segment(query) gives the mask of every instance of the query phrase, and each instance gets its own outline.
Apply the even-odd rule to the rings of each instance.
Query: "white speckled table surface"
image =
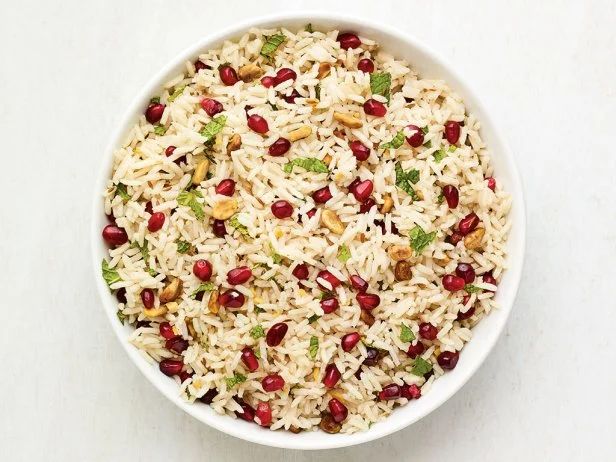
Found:
[[[230,2],[196,1],[1,1],[0,25],[0,115],[3,200],[0,213],[1,303],[0,343],[5,347],[0,362],[0,460],[12,461],[233,461],[256,460],[278,461],[449,460],[497,461],[541,460],[616,460],[615,348],[612,338],[616,307],[612,284],[616,281],[616,210],[615,93],[616,5],[613,1],[474,1],[272,1]],[[483,366],[462,390],[438,410],[411,427],[376,442],[340,450],[306,453],[261,447],[226,436],[192,419],[166,400],[140,374],[117,343],[99,304],[91,275],[88,234],[93,180],[110,133],[138,89],[169,59],[203,35],[241,19],[272,12],[307,8],[322,9],[370,17],[411,32],[444,55],[479,90],[515,154],[524,181],[528,212],[528,239],[526,267],[517,302],[506,331]]]

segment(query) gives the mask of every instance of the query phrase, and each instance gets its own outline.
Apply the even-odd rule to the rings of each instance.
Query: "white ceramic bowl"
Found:
[[[126,113],[120,125],[113,135],[105,153],[94,191],[94,201],[91,233],[93,265],[98,290],[112,327],[131,359],[156,388],[171,401],[197,419],[225,433],[250,441],[269,446],[298,449],[322,449],[350,446],[376,439],[397,431],[421,419],[442,404],[463,386],[488,355],[503,329],[513,304],[521,276],[525,245],[525,214],[522,188],[513,157],[492,123],[479,98],[462,79],[434,52],[411,36],[388,26],[356,18],[335,18],[331,15],[317,12],[306,12],[266,17],[235,25],[205,38],[178,55],[145,85]],[[513,224],[508,242],[509,268],[504,275],[496,296],[501,308],[493,312],[473,330],[473,339],[465,346],[456,369],[439,378],[428,393],[420,399],[397,409],[383,422],[373,425],[368,431],[349,435],[342,434],[332,435],[319,431],[296,434],[283,431],[270,431],[251,423],[217,414],[208,406],[200,404],[188,404],[179,397],[177,383],[159,372],[158,367],[149,364],[127,340],[132,328],[120,324],[116,316],[115,298],[109,291],[100,274],[100,262],[107,251],[100,234],[107,221],[103,209],[102,191],[111,170],[113,149],[119,146],[130,128],[142,113],[152,95],[158,92],[163,83],[183,70],[185,61],[195,59],[200,52],[219,47],[224,40],[238,38],[251,27],[269,28],[283,26],[292,30],[302,28],[311,22],[316,30],[354,31],[379,42],[383,48],[397,57],[406,59],[423,77],[443,79],[464,98],[468,110],[480,120],[482,125],[482,136],[490,151],[497,180],[514,198],[510,216]]]

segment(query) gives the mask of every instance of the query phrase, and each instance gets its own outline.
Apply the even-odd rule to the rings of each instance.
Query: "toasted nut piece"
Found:
[[[365,242],[366,242],[366,237],[363,233],[359,233],[356,237],[357,240],[362,243]]]
[[[238,71],[238,75],[242,81],[246,82],[250,82],[261,77],[264,73],[264,70],[257,65],[252,63],[246,65],[241,67]]]
[[[330,74],[331,68],[331,64],[326,62],[324,62],[319,65],[317,77],[318,79],[322,79]]]
[[[302,432],[302,429],[293,425],[292,424],[289,428],[289,432],[290,431],[295,434]]]
[[[339,138],[346,138],[346,134],[344,131],[344,130],[339,129],[335,129],[333,132],[334,136],[338,137]]]
[[[238,206],[237,201],[232,198],[230,199],[224,199],[217,202],[214,206],[212,212],[212,217],[221,220],[225,220],[229,218],[234,215],[237,210]]]
[[[331,231],[336,234],[341,234],[345,231],[345,226],[339,218],[337,214],[331,210],[325,209],[321,215],[321,223]]]
[[[371,326],[375,323],[375,318],[369,311],[361,309],[363,310],[360,310],[360,318],[364,323],[370,327]]]
[[[333,159],[331,155],[327,154],[326,154],[323,159],[323,162],[327,164],[329,166]]]
[[[178,278],[173,278],[169,284],[160,292],[159,297],[160,303],[164,304],[175,301],[180,295],[182,291],[182,281]]]
[[[384,214],[387,213],[392,210],[394,204],[393,200],[389,194],[386,194],[383,198],[383,204],[382,204],[380,209],[380,213]]]
[[[144,315],[149,318],[153,318],[161,316],[163,316],[167,311],[166,306],[162,305],[157,308],[145,309],[143,311]]]
[[[334,112],[333,117],[337,121],[343,125],[350,128],[361,128],[363,125],[362,121],[357,117],[350,114],[341,113],[337,112]]]
[[[197,165],[194,171],[192,179],[192,185],[198,185],[205,179],[209,165],[209,159],[202,159]]]
[[[287,134],[287,139],[292,142],[300,140],[305,138],[309,136],[312,132],[312,131],[311,127],[307,125],[304,125],[294,130],[293,130]]]
[[[216,314],[218,313],[219,309],[218,297],[219,297],[219,290],[215,290],[210,293],[210,297],[208,301],[208,308],[211,313]]]
[[[412,275],[411,269],[411,265],[408,261],[405,260],[397,262],[394,269],[394,273],[396,281],[406,281],[411,279]]]
[[[347,401],[344,396],[342,391],[341,390],[333,389],[331,390],[329,390],[328,393],[331,397],[336,399],[343,403],[344,404],[346,404]]]
[[[342,425],[334,420],[333,416],[329,413],[325,412],[322,416],[319,426],[322,430],[328,433],[333,434],[339,433],[342,427]]]
[[[170,302],[165,305],[167,312],[172,314],[176,313],[179,309],[179,304],[176,302]]]
[[[424,199],[424,195],[422,191],[420,190],[415,190],[416,195],[419,200],[423,200]]]
[[[320,100],[315,98],[309,98],[305,99],[305,102],[313,108],[313,109],[319,104]]]
[[[434,259],[435,262],[440,266],[444,266],[448,264],[451,260],[452,259],[448,256],[446,255],[442,258]]]
[[[239,134],[234,134],[230,139],[227,145],[227,154],[229,154],[233,151],[234,151],[238,150],[241,146],[242,142],[241,137]]]
[[[397,245],[392,245],[387,250],[388,254],[392,260],[397,261],[406,260],[412,256],[412,250],[409,246]]]
[[[319,377],[320,368],[316,367],[314,368],[313,369],[312,375],[314,382],[318,381]]]
[[[485,228],[478,228],[468,234],[464,238],[464,244],[467,249],[472,250],[479,249],[482,245],[482,241],[485,234]]]

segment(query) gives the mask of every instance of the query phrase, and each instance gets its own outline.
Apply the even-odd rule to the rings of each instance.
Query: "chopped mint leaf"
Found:
[[[451,152],[453,152],[458,148],[454,145],[450,145],[448,149],[450,153]]]
[[[423,377],[426,374],[432,370],[432,364],[424,359],[420,356],[415,361],[412,368],[411,373],[417,376]]]
[[[215,285],[211,282],[203,282],[205,283],[201,283],[198,287],[190,296],[191,299],[196,299],[196,298],[199,293],[206,292],[210,292],[214,290],[215,290]]]
[[[272,246],[270,245],[271,250],[272,252],[271,257],[273,261],[273,263],[278,264],[279,264],[282,262],[283,256],[275,252]]]
[[[130,200],[131,196],[127,191],[127,186],[120,182],[116,187],[116,191],[115,194],[120,196],[125,203],[129,200]]]
[[[308,318],[309,324],[311,324],[316,321],[321,317],[313,313],[313,315]]]
[[[156,124],[154,128],[154,133],[157,135],[161,136],[165,134],[167,130],[167,129],[164,125],[160,124]]]
[[[342,263],[346,263],[351,257],[351,254],[349,248],[344,244],[339,247],[338,255],[337,256],[338,260],[342,262]]]
[[[468,293],[470,294],[474,293],[477,293],[482,291],[482,289],[478,287],[471,284],[467,284],[464,286],[464,290]]]
[[[232,388],[236,385],[244,382],[248,379],[244,375],[236,372],[233,377],[231,377],[225,378],[226,384],[228,389]]]
[[[177,199],[178,204],[180,205],[189,207],[193,212],[195,216],[198,220],[202,220],[205,216],[202,204],[199,203],[197,199],[198,197],[202,197],[201,193],[196,190],[190,191],[183,191],[178,194]]]
[[[181,254],[185,254],[191,252],[192,248],[192,246],[189,242],[179,239],[178,238],[175,242],[177,245],[177,252]]]
[[[203,127],[199,133],[205,138],[205,144],[213,144],[217,134],[221,132],[225,125],[227,120],[226,116],[222,115],[221,116],[215,117]]]
[[[154,277],[158,275],[158,274],[154,269],[150,268],[147,269],[147,270],[150,275],[150,276]]]
[[[128,317],[128,316],[124,314],[121,310],[116,310],[118,311],[116,313],[117,317],[122,324],[125,324],[125,322]]]
[[[425,249],[434,239],[436,236],[436,230],[430,233],[426,233],[418,224],[410,231],[409,235],[411,243],[411,247],[416,251],[416,255],[420,255]]]
[[[255,305],[254,309],[255,313],[259,314],[265,312],[265,309],[264,309],[259,306]]]
[[[403,323],[402,322],[401,327],[400,340],[403,342],[408,343],[406,342],[411,342],[416,338],[411,329]]]
[[[400,162],[395,163],[395,169],[396,179],[395,183],[397,187],[398,187],[410,195],[413,200],[415,200],[418,198],[412,184],[416,184],[419,180],[419,171],[415,169],[411,169],[405,172],[402,167]]]
[[[371,91],[373,95],[381,95],[386,97],[388,104],[390,100],[391,84],[391,74],[386,72],[374,72],[370,74],[370,85]]]
[[[378,147],[381,149],[396,149],[400,148],[403,144],[405,139],[404,131],[400,130],[391,141],[383,143]]]
[[[427,126],[423,127],[422,126],[421,130],[423,134],[427,134],[429,131],[429,127]]]
[[[168,102],[173,102],[177,97],[181,95],[186,87],[186,85],[185,85],[175,88],[174,92],[168,97]]]
[[[319,347],[319,341],[317,337],[316,336],[312,336],[310,340],[309,353],[310,358],[313,360],[316,358]]]
[[[109,267],[107,260],[103,259],[102,262],[102,274],[104,279],[108,286],[110,286],[113,284],[122,280],[120,277],[118,272],[114,269]]]
[[[444,199],[444,194],[441,192],[437,198],[437,204],[441,205]]]
[[[274,54],[280,45],[286,40],[286,36],[282,34],[276,34],[265,38],[266,40],[261,49],[260,53],[264,58],[268,59],[272,59]]]
[[[234,215],[228,220],[228,224],[232,227],[236,229],[240,234],[244,236],[248,236],[249,235],[248,230],[246,226],[240,223],[237,215]]]
[[[257,339],[265,336],[265,333],[263,328],[261,325],[257,325],[252,328],[251,328],[249,332],[250,336],[254,339]]]
[[[436,162],[438,163],[444,159],[447,155],[446,151],[442,149],[439,149],[432,154],[435,161]]]
[[[306,31],[310,33],[313,33],[314,31],[313,27],[311,23],[308,23],[305,28],[305,32]]]
[[[319,173],[329,173],[329,170],[326,164],[322,161],[316,158],[300,157],[301,158],[296,158],[284,165],[283,170],[286,173],[292,173],[294,166],[300,167],[308,171]]]
[[[432,147],[432,145],[431,140],[426,141],[423,145],[423,146],[427,148],[428,148],[428,149]]]
[[[150,99],[150,103],[152,104],[153,103],[160,103],[160,97],[154,97]]]
[[[274,103],[268,102],[268,103],[272,109],[272,110],[277,111],[278,109],[278,108]]]

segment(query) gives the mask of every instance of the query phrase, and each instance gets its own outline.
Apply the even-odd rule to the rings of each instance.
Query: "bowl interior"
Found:
[[[402,32],[363,20],[350,18],[335,19],[321,13],[300,13],[269,17],[240,24],[204,39],[179,55],[147,84],[132,104],[112,138],[105,154],[95,191],[91,237],[95,277],[104,307],[113,328],[130,357],[143,373],[165,396],[192,416],[228,434],[250,441],[271,446],[300,449],[320,449],[349,446],[379,438],[398,430],[418,420],[439,406],[457,391],[479,367],[495,343],[505,324],[516,294],[523,264],[525,233],[525,219],[522,189],[514,161],[479,100],[469,88],[435,53]],[[513,204],[510,214],[512,227],[508,243],[509,268],[505,273],[496,296],[501,308],[493,312],[475,327],[473,338],[466,346],[455,370],[439,378],[428,393],[420,399],[398,409],[386,420],[372,426],[369,431],[350,435],[331,435],[320,432],[305,432],[298,434],[262,429],[258,425],[216,414],[206,405],[185,403],[179,396],[177,384],[160,373],[155,365],[150,364],[126,341],[132,329],[120,324],[116,317],[115,298],[110,293],[100,275],[100,262],[106,251],[99,232],[106,223],[101,192],[111,169],[112,152],[123,140],[128,130],[135,122],[152,95],[167,80],[183,70],[185,60],[194,60],[200,51],[220,46],[224,40],[238,38],[251,27],[284,27],[292,30],[302,28],[310,22],[317,30],[330,30],[334,29],[356,31],[379,42],[383,49],[397,57],[407,60],[422,77],[443,79],[464,98],[467,109],[482,122],[482,135],[491,154],[496,177],[503,187],[512,194]]]

